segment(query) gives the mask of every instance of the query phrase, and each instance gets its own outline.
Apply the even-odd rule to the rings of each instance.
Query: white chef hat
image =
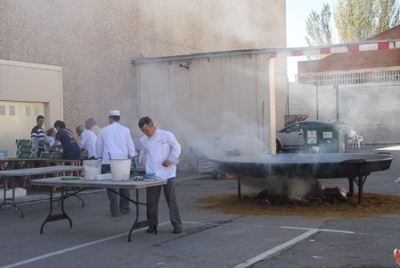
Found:
[[[109,112],[109,116],[120,116],[120,111],[118,110],[110,110]]]

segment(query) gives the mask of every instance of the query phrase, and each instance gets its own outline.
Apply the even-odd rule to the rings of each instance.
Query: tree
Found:
[[[360,41],[369,38],[394,26],[399,24],[399,9],[396,4],[396,0],[338,0],[338,4],[334,13],[334,18],[340,41],[344,43]]]
[[[328,4],[324,4],[320,16],[316,11],[311,11],[310,15],[306,22],[306,29],[309,36],[310,37],[306,36],[305,38],[309,46],[320,46],[333,43],[332,42],[331,30],[330,23],[330,18],[331,16],[330,7]]]
[[[400,24],[400,10],[395,0],[339,0],[333,14],[335,24],[339,38],[340,43],[356,42],[364,40]],[[318,46],[332,44],[331,30],[330,26],[330,18],[331,14],[329,4],[324,4],[320,15],[313,10],[306,21],[306,28],[308,36],[305,38],[309,46]]]

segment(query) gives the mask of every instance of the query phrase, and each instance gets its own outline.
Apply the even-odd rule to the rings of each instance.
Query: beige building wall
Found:
[[[111,109],[120,109],[122,114],[121,123],[129,127],[134,136],[141,135],[136,125],[141,112],[139,106],[143,107],[138,98],[136,67],[131,65],[131,60],[145,58],[208,52],[265,48],[282,48],[286,46],[286,0],[240,0],[236,1],[222,0],[217,1],[211,0],[139,0],[117,1],[95,0],[77,1],[48,0],[42,1],[0,0],[0,58],[6,60],[60,66],[63,71],[63,117],[67,126],[72,129],[89,117],[94,117],[100,126],[107,125],[107,112]],[[284,106],[286,87],[286,60],[276,64],[276,72],[282,82],[278,82],[276,100],[282,105],[277,105],[277,124],[283,124]],[[214,100],[216,106],[225,100]],[[220,64],[236,64],[228,61]],[[231,84],[234,93],[236,84]],[[201,126],[203,119],[197,118]],[[154,81],[159,79],[155,72]],[[196,80],[191,80],[191,86]]]
[[[0,124],[0,132],[1,134],[0,149],[8,149],[11,157],[15,156],[15,139],[30,138],[30,131],[36,124],[36,118],[39,114],[45,116],[45,128],[50,128],[56,120],[63,119],[62,78],[62,71],[61,67],[48,65],[25,63],[4,60],[0,60],[0,117],[2,124]]]
[[[136,65],[140,107],[139,105],[140,116],[149,116],[154,118],[158,127],[172,131],[183,144],[206,156],[224,156],[225,152],[237,149],[243,154],[270,152],[271,148],[267,141],[270,134],[270,107],[268,78],[269,64],[268,54],[258,54],[251,57],[247,55],[225,56],[210,58],[192,59],[188,69],[180,67],[181,61],[162,62]],[[275,116],[275,110],[271,113]]]

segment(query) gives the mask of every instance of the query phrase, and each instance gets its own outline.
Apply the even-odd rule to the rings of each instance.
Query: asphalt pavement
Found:
[[[173,234],[164,197],[161,197],[159,212],[160,223],[157,235],[146,233],[145,228],[132,232],[132,242],[128,242],[127,236],[134,219],[134,210],[130,213],[114,218],[109,214],[107,194],[104,190],[91,191],[82,195],[85,206],[75,197],[68,198],[65,202],[65,210],[72,220],[73,224],[71,229],[67,220],[46,223],[44,233],[40,235],[40,227],[49,211],[49,200],[43,200],[47,193],[42,190],[40,198],[32,198],[20,204],[25,216],[21,218],[19,212],[10,206],[0,208],[0,267],[175,267],[354,267],[398,267],[393,258],[393,249],[400,246],[400,215],[396,214],[356,218],[285,216],[264,215],[260,216],[249,216],[225,214],[218,210],[203,209],[198,199],[221,194],[229,194],[238,192],[235,179],[214,180],[211,176],[192,174],[178,174],[177,185],[178,200],[183,222],[183,233]],[[387,193],[400,196],[400,165],[400,151],[393,147],[382,150],[392,154],[395,158],[389,170],[371,174],[365,183],[364,192]],[[361,149],[349,149],[349,151],[364,153],[377,153],[377,149],[395,145],[381,146],[368,145]],[[324,180],[324,185],[335,185],[347,186],[347,179],[339,180]],[[146,218],[143,206],[140,211],[141,219]],[[55,203],[55,210],[61,209]],[[143,191],[139,196],[144,199]]]

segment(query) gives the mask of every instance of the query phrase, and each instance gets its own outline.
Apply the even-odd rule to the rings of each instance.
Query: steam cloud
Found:
[[[313,186],[315,185],[315,179],[293,178],[272,178],[261,178],[247,177],[241,179],[242,184],[253,189],[260,191],[264,189],[268,189],[272,193],[279,195],[283,195],[290,199],[295,199],[300,198],[304,196],[311,191]]]

